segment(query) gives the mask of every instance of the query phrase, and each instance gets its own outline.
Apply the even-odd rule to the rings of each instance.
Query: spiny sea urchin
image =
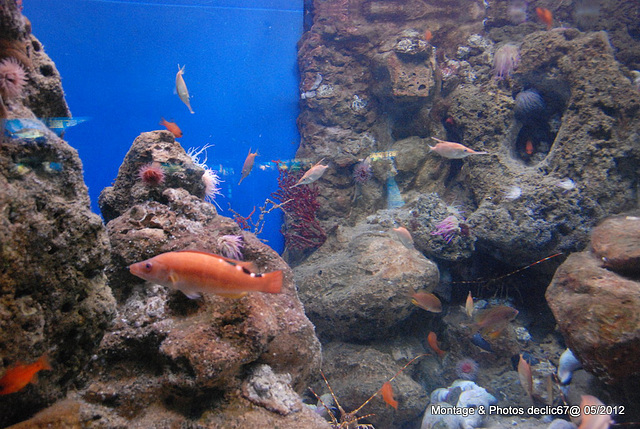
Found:
[[[25,71],[16,59],[12,57],[8,57],[0,62],[0,95],[5,99],[15,98],[21,95],[26,82],[27,76]]]

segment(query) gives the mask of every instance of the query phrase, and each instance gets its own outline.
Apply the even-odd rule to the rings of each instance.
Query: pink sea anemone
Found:
[[[243,236],[239,235],[223,235],[217,239],[217,243],[219,248],[220,253],[225,257],[237,260],[242,260],[243,258],[242,250],[244,245],[243,240]]]
[[[12,57],[8,57],[0,62],[0,95],[6,99],[15,98],[21,95],[27,79],[26,72],[16,59]]]
[[[214,202],[216,195],[221,195],[220,184],[221,180],[217,173],[210,168],[206,167],[204,173],[202,177],[202,181],[205,187],[205,200],[212,202]]]
[[[475,380],[479,369],[478,363],[469,358],[465,358],[458,361],[455,369],[457,377],[461,379],[470,380]]]
[[[162,167],[159,163],[155,162],[148,164],[144,165],[139,169],[138,174],[139,179],[147,186],[154,187],[152,186],[157,186],[163,183],[165,179],[165,175],[164,171]]]
[[[498,79],[503,79],[511,75],[518,65],[520,58],[519,49],[515,44],[507,43],[496,50],[494,57],[494,73]]]
[[[452,240],[455,235],[462,232],[461,224],[457,217],[453,215],[450,215],[435,225],[436,229],[430,233],[433,235],[440,235],[448,244]]]

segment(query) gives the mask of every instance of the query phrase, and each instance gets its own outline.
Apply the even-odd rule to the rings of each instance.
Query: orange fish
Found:
[[[411,295],[412,298],[411,303],[429,312],[438,313],[442,312],[442,306],[441,302],[438,297],[431,293],[422,292],[418,292]]]
[[[536,12],[539,19],[547,25],[547,30],[550,30],[552,27],[553,17],[552,13],[549,9],[543,8],[538,7],[537,9],[536,7]]]
[[[31,364],[24,364],[19,362],[7,369],[2,378],[0,378],[0,395],[5,395],[20,391],[28,384],[37,382],[37,373],[42,370],[53,370],[45,353],[35,362]]]
[[[472,318],[474,310],[474,305],[473,298],[471,294],[471,291],[469,291],[468,296],[466,300],[465,306],[465,310],[468,316]]]
[[[441,358],[446,354],[446,352],[440,349],[438,345],[437,336],[434,332],[430,331],[427,338],[429,345],[436,354]]]
[[[425,32],[425,39],[427,42],[431,42],[432,38],[433,40],[433,35],[431,31],[427,29]]]
[[[162,125],[166,127],[168,131],[169,131],[177,138],[179,138],[183,136],[181,129],[178,127],[176,123],[167,121],[163,118],[161,118],[160,125]]]
[[[403,245],[409,249],[414,249],[414,244],[413,239],[409,231],[404,227],[400,226],[392,229],[393,233]]]
[[[607,429],[614,423],[608,414],[594,414],[590,413],[588,414],[584,412],[585,407],[599,407],[604,405],[600,400],[593,396],[589,395],[582,395],[580,404],[581,414],[581,422],[578,429]]]
[[[534,151],[534,147],[532,141],[528,139],[525,144],[525,153],[528,155],[533,155]]]
[[[133,264],[128,268],[132,274],[145,280],[176,289],[181,291],[191,299],[199,298],[202,293],[212,293],[231,298],[239,298],[250,292],[280,293],[283,281],[283,274],[281,270],[263,274],[253,272],[253,264],[226,258],[222,256],[204,252],[186,250],[160,254],[150,259]]]
[[[393,391],[390,382],[385,382],[380,390],[383,399],[387,404],[391,406],[395,409],[397,410],[398,406],[398,401],[393,398]]]
[[[428,146],[431,150],[446,158],[451,159],[461,159],[471,155],[476,155],[489,154],[486,152],[478,152],[471,149],[461,144],[457,143],[444,141],[433,137],[430,137],[438,143],[434,146]]]
[[[485,335],[489,335],[490,338],[497,338],[510,322],[515,319],[518,313],[517,309],[507,306],[497,306],[481,312],[475,318],[475,322],[472,326],[472,334],[474,334],[480,330],[482,330]]]
[[[524,359],[522,354],[520,354],[518,366],[518,374],[521,385],[531,400],[533,402],[533,381],[531,368],[529,363]]]
[[[250,173],[252,169],[254,162],[256,156],[258,156],[258,152],[256,151],[255,153],[251,153],[251,147],[247,156],[244,162],[241,173],[241,178],[238,184],[239,185]]]

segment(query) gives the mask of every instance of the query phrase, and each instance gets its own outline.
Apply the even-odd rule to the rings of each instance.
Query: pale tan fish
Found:
[[[533,381],[531,368],[529,363],[524,359],[522,354],[520,354],[518,366],[518,374],[521,385],[525,391],[532,402],[533,402]]]
[[[178,64],[179,69],[176,76],[176,90],[180,98],[183,102],[188,108],[191,114],[195,113],[194,112],[191,107],[190,102],[190,97],[183,77],[185,66],[181,68]]]
[[[306,172],[295,185],[291,186],[291,188],[302,185],[306,185],[314,182],[320,178],[328,167],[328,165],[320,165],[325,160],[322,159],[315,165]]]
[[[258,156],[258,152],[256,151],[255,153],[251,153],[251,147],[247,156],[244,162],[241,173],[241,178],[238,184],[239,185],[250,173],[252,169],[254,162],[256,156]]]
[[[601,401],[596,397],[589,395],[582,395],[581,398],[580,408],[581,412],[581,422],[578,429],[607,429],[614,423],[609,414],[601,413],[593,413],[593,410],[606,409]],[[590,409],[588,414],[584,412],[586,406]]]
[[[444,141],[434,137],[430,137],[438,143],[434,146],[428,146],[431,150],[446,158],[451,159],[461,159],[471,155],[477,155],[488,154],[488,152],[478,152],[471,149],[461,144],[457,143]]]
[[[414,244],[413,239],[409,231],[404,227],[400,226],[400,227],[391,229],[396,237],[403,245],[409,249],[414,249]]]

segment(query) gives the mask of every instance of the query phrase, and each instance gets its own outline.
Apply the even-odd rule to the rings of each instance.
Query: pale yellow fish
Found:
[[[434,137],[430,137],[438,143],[434,146],[428,146],[431,150],[446,158],[451,159],[461,159],[471,155],[476,155],[489,154],[486,152],[478,152],[471,149],[459,143],[443,141]]]
[[[306,185],[314,182],[320,178],[324,173],[328,167],[328,165],[320,165],[325,160],[323,159],[307,171],[295,185],[291,186],[291,188],[302,185]]]
[[[241,173],[241,178],[238,184],[239,185],[250,173],[254,164],[255,157],[259,155],[258,154],[257,150],[255,153],[251,153],[251,147],[247,156],[244,162]]]
[[[467,299],[466,298],[465,310],[468,316],[472,318],[474,310],[474,305],[473,298],[470,291],[469,291]]]
[[[396,237],[403,245],[409,249],[414,249],[414,244],[413,239],[409,231],[404,227],[400,226],[400,227],[391,229]]]
[[[176,76],[176,90],[180,98],[183,102],[188,108],[191,114],[195,113],[194,112],[191,107],[190,102],[190,98],[189,93],[184,80],[183,77],[185,66],[181,68],[178,64],[179,69]]]

